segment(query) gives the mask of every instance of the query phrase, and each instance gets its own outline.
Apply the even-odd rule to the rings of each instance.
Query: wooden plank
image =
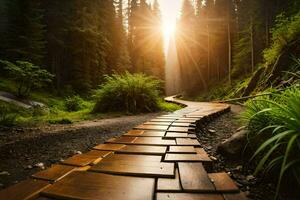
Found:
[[[123,136],[127,136],[142,137],[163,137],[165,135],[165,131],[149,131],[134,130],[132,131],[131,131],[123,135]],[[136,135],[135,132],[135,131],[136,131]]]
[[[164,131],[168,130],[168,126],[151,125],[140,125],[136,127],[133,129],[148,130],[155,130]]]
[[[241,192],[240,193],[234,194],[223,194],[224,198],[224,200],[247,200],[250,198],[247,198],[245,194]]]
[[[106,156],[110,154],[112,152],[106,151],[100,151],[94,150],[89,152],[88,152],[84,154],[79,154],[69,158],[62,162],[63,164],[75,166],[81,167],[86,166],[90,164],[99,162],[101,159],[101,158]]]
[[[115,200],[119,199],[126,200],[152,200],[154,194],[155,180],[152,178],[145,178],[133,177],[119,176],[99,173],[85,172],[74,172],[54,184],[41,193],[49,197],[64,199],[88,199]]]
[[[183,138],[176,138],[176,143],[177,145],[186,146],[201,146],[199,142],[195,139]]]
[[[157,119],[170,119],[175,120],[181,117],[179,116],[160,116],[162,117],[157,117]]]
[[[197,153],[201,158],[203,161],[212,161],[209,156],[205,151],[203,148],[195,148],[195,149]]]
[[[137,155],[119,154],[113,154],[109,156],[104,158],[101,163],[107,161],[113,161],[120,162],[124,161],[137,162],[153,162],[160,163],[162,159],[162,156],[144,155]]]
[[[6,189],[0,191],[0,199],[3,200],[26,200],[38,197],[39,192],[40,192],[45,189],[50,185],[47,181],[31,179],[27,179],[29,180],[21,181],[21,182]]]
[[[179,162],[181,163],[178,163],[180,178],[181,184],[183,188],[184,191],[195,192],[214,192],[215,188],[203,166],[202,163],[185,163]]]
[[[169,162],[208,162],[212,160],[208,159],[210,160],[202,159],[202,157],[198,154],[181,154],[167,153],[165,157],[164,161]]]
[[[172,145],[176,145],[176,144],[175,140],[161,139],[163,138],[155,137],[141,137],[137,138],[134,142],[134,144],[145,145],[153,145],[157,146],[155,145],[161,146]]]
[[[173,124],[172,122],[172,126],[177,127],[190,127],[191,125],[191,123],[178,123],[174,122]]]
[[[182,190],[180,185],[179,174],[178,169],[176,169],[175,172],[175,178],[171,179],[173,178],[158,178],[157,186],[157,190],[160,191],[180,191]]]
[[[75,167],[63,165],[53,165],[51,168],[38,172],[32,175],[33,178],[45,180],[50,181],[57,181],[59,180],[70,173],[76,169]]]
[[[150,120],[152,122],[172,122],[175,120],[171,119],[156,119],[158,118]]]
[[[214,173],[208,174],[209,177],[215,186],[216,190],[222,192],[239,192],[239,189],[233,181],[228,175],[228,174],[224,172],[222,173]]]
[[[111,154],[113,152],[105,151],[104,151],[93,150],[89,151],[81,155],[93,156],[98,157],[105,157]]]
[[[113,138],[107,141],[106,142],[106,143],[121,144],[129,144],[134,142],[137,138],[138,137],[121,137],[117,138]]]
[[[184,133],[172,132],[167,132],[165,136],[165,138],[189,138],[188,135],[188,133]]]
[[[170,146],[168,153],[183,153],[187,154],[188,153],[195,154],[197,153],[194,147],[195,146]]]
[[[168,130],[168,132],[180,132],[185,133],[190,132],[194,130],[194,128],[188,127],[176,127],[170,126]]]
[[[162,177],[167,177],[172,178],[175,176],[174,171],[175,167],[174,163],[163,163],[155,162],[139,161],[135,161],[123,160],[121,161],[102,161],[98,164],[93,166],[89,169],[91,171],[107,173],[123,175],[127,175],[143,177],[153,177],[157,178]]]
[[[144,123],[144,125],[154,125],[165,126],[169,126],[173,123],[171,122],[150,122],[152,121]]]
[[[197,139],[197,138],[196,134],[188,134],[188,137],[192,139]]]
[[[140,136],[141,135],[146,131],[142,130],[132,130],[128,131],[128,132],[123,135],[125,136]]]
[[[101,144],[92,148],[96,150],[111,151],[115,151],[120,149],[126,146],[127,145],[119,144]]]
[[[202,194],[184,193],[159,193],[161,192],[157,193],[157,200],[224,200],[222,196],[223,195],[215,194]]]
[[[164,155],[166,152],[167,147],[159,146],[154,146],[136,145],[127,145],[127,146],[115,152],[120,153],[127,153],[151,155]]]

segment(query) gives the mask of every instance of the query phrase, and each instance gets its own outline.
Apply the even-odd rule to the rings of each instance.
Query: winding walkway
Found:
[[[26,180],[0,192],[0,200],[19,200],[23,199],[44,200],[64,199],[101,200],[242,200],[247,199],[227,174],[223,172],[215,173],[210,173],[213,162],[198,142],[194,131],[204,122],[230,109],[227,104],[201,103],[176,100],[171,97],[165,100],[187,105],[185,108],[170,114],[161,116],[136,127],[120,137],[110,139],[104,144],[100,144],[87,153],[76,155],[50,168],[33,175],[30,179]]]

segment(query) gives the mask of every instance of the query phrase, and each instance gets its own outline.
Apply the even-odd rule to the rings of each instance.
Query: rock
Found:
[[[208,129],[209,132],[212,133],[216,133],[216,130],[212,129]]]
[[[227,157],[229,157],[233,159],[237,159],[240,158],[241,154],[242,153],[247,142],[247,137],[248,131],[244,129],[242,129],[231,136],[231,137],[220,144],[218,145],[217,150],[219,153]]]
[[[80,151],[74,151],[75,154],[82,154],[82,152]]]
[[[34,167],[31,165],[29,165],[24,168],[26,169],[32,169]]]
[[[214,161],[217,161],[217,158],[213,156],[210,156],[210,159]]]
[[[45,169],[45,167],[44,163],[38,163],[34,165],[36,167],[41,169]]]
[[[0,176],[9,176],[10,174],[10,173],[6,171],[2,171],[1,173],[0,171]]]
[[[206,149],[208,150],[210,150],[214,147],[210,146],[207,146]]]
[[[238,165],[234,170],[238,171],[242,171],[243,167],[242,165]]]
[[[246,180],[250,182],[251,181],[255,180],[255,177],[252,175],[248,175],[247,177],[246,175]]]

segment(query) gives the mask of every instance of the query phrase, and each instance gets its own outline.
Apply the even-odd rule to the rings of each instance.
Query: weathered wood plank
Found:
[[[33,178],[45,180],[50,181],[57,181],[59,180],[70,173],[76,169],[75,167],[63,165],[54,165],[48,169],[38,172],[32,175]]]
[[[168,130],[168,132],[179,132],[186,133],[194,130],[194,128],[188,127],[176,127],[170,126]]]
[[[40,192],[45,189],[50,185],[47,181],[31,179],[28,179],[10,187],[6,189],[0,191],[0,199],[3,200],[26,200],[38,197],[39,192]]]
[[[143,177],[153,177],[157,178],[162,177],[166,177],[173,178],[175,174],[174,173],[175,166],[174,163],[161,163],[155,162],[137,161],[133,162],[131,161],[123,160],[118,162],[110,161],[103,161],[96,165],[92,166],[89,170],[91,171],[107,173],[123,175],[129,175]]]
[[[184,193],[159,193],[161,192],[157,193],[157,200],[224,200],[222,196],[223,195],[215,194],[202,194]]]
[[[160,191],[181,191],[182,189],[180,185],[179,174],[178,169],[177,168],[175,171],[175,178],[158,178],[157,186],[157,190]]]
[[[147,145],[156,145],[161,146],[172,145],[176,145],[176,144],[175,140],[161,139],[163,138],[155,137],[141,137],[137,138],[134,142],[134,144]]]
[[[195,192],[214,192],[215,188],[203,166],[202,163],[185,163],[179,162],[181,163],[178,163],[180,178],[181,183],[184,191]]]
[[[154,155],[164,155],[166,152],[167,147],[161,146],[154,146],[136,145],[127,145],[127,146],[115,152],[120,153],[126,153],[137,154]]]
[[[201,158],[203,161],[209,161],[207,162],[212,161],[209,156],[203,148],[195,148],[195,149],[197,153]]]
[[[170,162],[208,162],[212,160],[208,159],[210,160],[202,159],[202,157],[198,154],[181,154],[167,153],[165,157],[165,160],[163,161]]]
[[[83,154],[79,154],[69,158],[63,161],[62,163],[66,165],[76,166],[81,167],[86,166],[90,164],[94,164],[98,162],[104,157],[110,154],[112,152],[107,151],[103,151],[93,150]]]
[[[127,145],[119,144],[102,144],[98,145],[92,148],[96,150],[109,151],[115,151],[120,149],[126,146]]]
[[[240,192],[241,193],[233,194],[223,194],[224,198],[224,200],[248,200],[248,199],[244,193]]]
[[[177,145],[186,146],[201,146],[199,142],[195,139],[183,138],[176,138],[176,143]]]
[[[168,126],[154,125],[141,125],[134,127],[134,129],[141,130],[155,130],[162,131],[166,131],[168,130]]]
[[[150,131],[138,130],[132,130],[127,133],[122,136],[126,136],[139,137],[163,137],[165,135],[165,131],[152,131],[148,130]]]
[[[170,146],[169,149],[168,153],[183,153],[185,154],[190,153],[195,154],[197,153],[194,147],[195,146]]]
[[[49,197],[68,199],[89,199],[114,200],[118,199],[127,200],[152,200],[154,194],[155,180],[152,178],[145,178],[133,177],[119,176],[99,173],[85,172],[74,172],[54,184],[41,193]]]
[[[209,177],[215,186],[216,190],[222,192],[238,192],[239,190],[235,183],[233,181],[228,175],[229,174],[222,172],[224,173],[214,173],[208,174]]]
[[[110,139],[107,141],[106,142],[106,143],[121,144],[129,144],[134,142],[137,138],[138,137],[120,137],[118,138],[114,138]]]

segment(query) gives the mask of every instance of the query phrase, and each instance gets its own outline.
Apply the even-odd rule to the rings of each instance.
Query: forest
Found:
[[[35,135],[31,131],[35,129],[47,132],[47,128],[61,131],[64,136],[65,131],[83,124],[89,126],[94,122],[102,124],[102,120],[118,120],[116,127],[124,132],[158,114],[171,114],[185,108],[184,104],[165,101],[165,97],[173,95],[184,101],[219,103],[232,106],[232,111],[209,121],[197,128],[197,138],[204,147],[217,162],[216,166],[227,172],[238,184],[239,189],[247,194],[250,199],[299,199],[300,175],[300,132],[300,0],[88,0],[74,0],[70,1],[52,0],[0,0],[0,152],[7,152],[8,141],[15,137],[26,142],[24,138]],[[0,168],[0,188],[11,185],[14,180],[2,178],[1,171],[6,170],[8,159]],[[222,142],[236,140],[237,152],[225,151]],[[31,174],[18,169],[18,179]],[[100,130],[115,130],[113,125],[107,128],[101,125]],[[205,139],[204,133],[217,134]],[[78,138],[77,146],[85,150]],[[20,129],[26,136],[19,136]],[[73,136],[69,135],[67,145]],[[98,125],[91,129],[97,130]],[[116,137],[111,132],[109,136]],[[131,119],[129,124],[126,117]]]

